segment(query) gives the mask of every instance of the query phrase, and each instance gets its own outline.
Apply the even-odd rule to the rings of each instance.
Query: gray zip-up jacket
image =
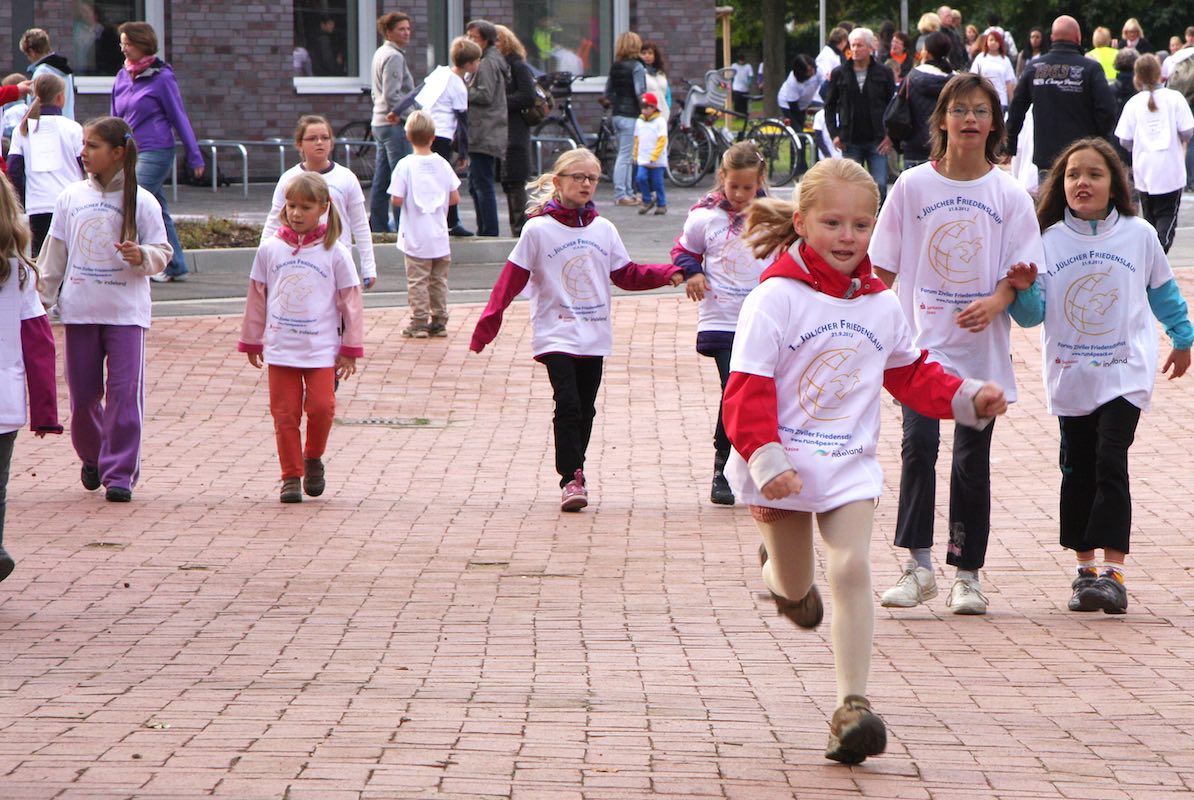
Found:
[[[387,114],[398,106],[415,88],[413,77],[407,65],[404,51],[390,41],[386,41],[376,50],[372,60],[371,73],[371,95],[373,102],[372,126],[384,126],[392,124],[385,118]]]
[[[505,159],[508,140],[508,113],[506,95],[506,86],[510,79],[509,65],[496,46],[489,46],[483,53],[478,72],[473,76],[468,93],[469,151]]]

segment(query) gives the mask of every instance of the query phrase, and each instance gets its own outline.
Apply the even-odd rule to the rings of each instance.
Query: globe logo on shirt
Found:
[[[116,242],[113,234],[110,217],[89,217],[80,224],[76,240],[81,254],[87,261],[93,264],[111,262],[115,249]]]
[[[288,313],[301,313],[307,309],[306,299],[312,293],[313,289],[305,274],[292,274],[286,276],[279,281],[276,292],[278,298],[279,306]]]
[[[599,295],[593,276],[592,262],[588,253],[583,253],[567,260],[563,266],[561,278],[564,290],[576,301],[588,301],[596,299]]]
[[[983,248],[981,232],[973,219],[965,219],[948,222],[937,229],[929,239],[927,257],[931,267],[946,281],[956,283],[968,283],[976,281],[978,277],[970,265]]]
[[[722,261],[727,276],[736,282],[741,283],[758,279],[758,272],[755,259],[740,238],[735,237],[727,241],[722,256]]]
[[[1070,284],[1065,294],[1063,304],[1064,316],[1071,326],[1081,334],[1099,336],[1112,332],[1115,328],[1116,319],[1109,313],[1119,299],[1118,289],[1112,287],[1106,291],[1100,291],[1102,283],[1109,278],[1111,272],[1110,268],[1105,272],[1094,272],[1081,277]]]
[[[811,418],[820,421],[832,421],[844,419],[849,415],[840,413],[853,390],[860,383],[859,368],[850,368],[854,357],[858,355],[858,350],[853,348],[837,348],[819,354],[805,370],[797,383],[798,400],[802,410]]]

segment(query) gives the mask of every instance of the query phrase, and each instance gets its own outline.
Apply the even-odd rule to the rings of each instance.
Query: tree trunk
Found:
[[[787,0],[762,0],[763,36],[762,44],[764,72],[763,92],[765,116],[775,116],[779,114],[777,99],[778,91],[787,75],[785,57]]]

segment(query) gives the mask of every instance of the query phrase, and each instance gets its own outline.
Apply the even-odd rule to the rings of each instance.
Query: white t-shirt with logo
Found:
[[[20,286],[19,261],[14,258],[9,260],[10,275],[0,288],[0,433],[8,433],[21,429],[27,421],[26,377],[21,336],[21,321],[46,315],[38,295],[36,274],[28,269],[25,287]]]
[[[982,53],[974,58],[970,71],[990,80],[999,96],[1001,106],[1006,108],[1009,104],[1007,85],[1010,81],[1014,85],[1017,80],[1014,67],[1010,59],[1005,56]],[[992,112],[999,112],[997,108]]]
[[[416,102],[431,115],[435,126],[435,137],[450,139],[454,138],[458,122],[455,112],[468,110],[468,99],[467,88],[462,78],[454,73],[449,66],[440,66],[430,73],[424,83],[424,88],[416,97]]]
[[[1157,373],[1158,335],[1147,297],[1147,289],[1160,287],[1175,277],[1152,226],[1139,217],[1122,217],[1104,233],[1092,236],[1076,233],[1063,220],[1048,228],[1043,236],[1047,268],[1038,278],[1046,304],[1042,340],[1045,385],[1049,412],[1058,416],[1084,416],[1119,396],[1147,411]]]
[[[735,450],[725,471],[737,495],[747,503],[799,511],[824,512],[858,500],[880,497],[882,490],[882,473],[876,457],[884,370],[913,364],[920,355],[895,295],[887,291],[847,300],[834,298],[794,279],[772,278],[763,282],[744,302],[731,358],[731,371],[772,378],[775,382],[780,441],[803,482],[802,492],[781,500],[767,500],[752,480],[747,463]]]
[[[296,255],[293,246],[274,236],[259,247],[251,269],[251,279],[266,285],[267,309],[264,339],[265,361],[271,365],[304,368],[333,367],[341,346],[341,316],[336,303],[339,290],[360,285],[349,249],[338,240],[331,249],[324,248],[322,239],[302,247]]]
[[[25,211],[29,214],[53,213],[58,195],[69,186],[86,178],[78,162],[82,147],[82,127],[74,121],[59,115],[48,115],[29,122],[29,135],[22,134],[18,125],[13,131],[9,155],[19,154],[23,157],[25,178]]]
[[[151,322],[151,295],[149,277],[134,271],[124,260],[116,246],[121,241],[123,186],[114,191],[101,192],[92,186],[90,181],[81,181],[66,188],[57,198],[49,235],[66,243],[67,262],[57,303],[61,321],[65,324],[133,325],[148,329]],[[165,244],[167,239],[160,206],[151,193],[138,186],[136,220],[139,243]]]
[[[1010,355],[1010,315],[1000,313],[984,331],[975,334],[958,326],[954,317],[975,300],[989,296],[1012,265],[1019,262],[1043,264],[1043,249],[1031,197],[1015,179],[997,167],[975,181],[955,181],[941,176],[930,162],[903,172],[884,202],[868,251],[873,265],[899,275],[896,287],[900,303],[915,332],[915,344],[951,373],[961,377],[994,381],[1004,388],[1009,403],[1017,398]]]
[[[460,181],[447,161],[436,153],[425,155],[411,154],[400,160],[394,169],[388,191],[391,196],[404,198],[396,246],[406,255],[426,259],[450,256],[450,242],[446,219],[451,192],[457,191]]]
[[[367,206],[359,180],[352,170],[333,162],[330,170],[319,173],[328,186],[331,203],[339,216],[342,229],[340,241],[351,249],[355,242],[361,257],[361,275],[367,278],[375,278],[377,274],[371,232],[369,226]],[[290,183],[297,177],[307,172],[300,163],[287,170],[280,178],[274,191],[271,210],[263,227],[261,243],[273,239],[281,224],[281,216],[286,204],[285,192]],[[321,222],[327,223],[327,214],[321,216]]]
[[[705,298],[699,303],[697,331],[735,331],[742,303],[751,290],[758,286],[760,276],[769,264],[769,260],[755,258],[741,236],[742,232],[730,233],[731,219],[725,210],[718,208],[697,208],[690,211],[678,244],[689,251],[704,256],[704,271],[707,287]]]
[[[1138,92],[1127,101],[1115,130],[1117,139],[1132,141],[1132,171],[1135,188],[1142,193],[1157,195],[1182,190],[1186,184],[1185,148],[1178,134],[1194,131],[1194,115],[1182,94],[1172,89],[1160,88],[1152,92],[1157,111],[1148,111],[1149,91]]]
[[[530,272],[528,284],[533,332],[532,347],[535,356],[550,353],[561,353],[578,356],[608,356],[612,351],[612,336],[610,274],[627,265],[631,260],[614,225],[603,217],[597,217],[587,226],[578,228],[564,225],[548,215],[540,215],[528,220],[508,260]]]

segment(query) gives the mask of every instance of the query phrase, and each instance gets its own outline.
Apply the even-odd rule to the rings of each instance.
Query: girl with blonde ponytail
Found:
[[[101,117],[83,125],[82,163],[89,179],[66,187],[56,200],[51,227],[38,256],[41,300],[46,307],[56,304],[65,329],[66,375],[71,404],[71,441],[82,462],[80,481],[89,492],[106,486],[107,501],[128,503],[139,475],[142,426],[144,417],[143,391],[145,337],[152,316],[149,277],[164,270],[172,255],[159,205],[150,192],[136,185],[137,150],[127,123],[116,117]]]
[[[756,254],[774,259],[739,313],[723,407],[725,427],[734,448],[726,472],[737,495],[747,502],[764,541],[759,550],[763,578],[778,612],[801,628],[816,628],[823,619],[823,604],[814,580],[813,530],[815,521],[827,550],[827,575],[835,606],[832,627],[838,706],[831,719],[826,758],[853,765],[885,750],[887,730],[866,699],[874,622],[869,552],[874,506],[883,484],[876,456],[882,388],[924,414],[984,426],[1007,408],[999,386],[952,377],[912,346],[912,335],[895,296],[873,272],[867,253],[879,200],[878,188],[863,167],[847,159],[820,161],[806,175],[798,194],[790,203],[761,199],[752,204],[747,236]]]
[[[1174,240],[1182,193],[1187,181],[1185,148],[1194,133],[1194,116],[1182,93],[1161,85],[1161,65],[1156,56],[1147,53],[1136,60],[1134,68],[1134,84],[1139,91],[1125,105],[1114,133],[1125,149],[1132,153],[1132,174],[1134,185],[1140,196],[1141,216],[1155,228],[1163,249],[1167,254]]]
[[[79,157],[82,145],[82,129],[80,125],[62,114],[66,85],[60,76],[44,71],[33,82],[34,100],[14,132],[7,162],[9,176],[25,207],[32,233],[32,253],[38,253],[49,230],[55,202],[62,189],[85,178]],[[34,156],[30,135],[39,136],[39,152]],[[40,145],[47,140],[53,144],[50,148]]]

